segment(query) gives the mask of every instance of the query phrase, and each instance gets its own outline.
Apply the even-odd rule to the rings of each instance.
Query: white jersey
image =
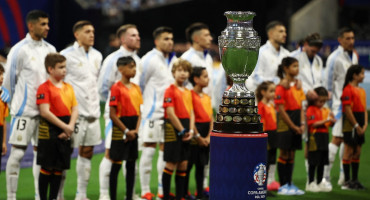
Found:
[[[104,61],[101,69],[99,74],[98,83],[99,92],[101,101],[106,101],[108,97],[110,90],[111,86],[117,81],[121,79],[121,75],[118,70],[117,67],[116,63],[119,58],[125,56],[132,56],[136,63],[136,73],[135,77],[131,79],[131,83],[132,82],[136,84],[139,84],[140,71],[141,67],[141,62],[139,57],[137,56],[136,51],[129,51],[122,46],[117,50],[106,57]]]
[[[140,86],[143,93],[143,97],[144,101],[141,111],[142,120],[142,124],[144,124],[146,120],[158,120],[164,118],[164,110],[163,106],[164,94],[165,91],[174,80],[173,76],[171,72],[172,66],[175,59],[177,58],[171,55],[169,58],[165,58],[162,52],[154,48],[154,49],[145,54],[142,58],[142,64],[143,68],[142,73],[140,79]]]
[[[269,40],[265,43],[265,44],[260,47],[259,52],[258,60],[254,71],[250,77],[247,81],[247,86],[249,90],[253,90],[254,91],[257,86],[264,81],[272,81],[276,84],[278,84],[279,80],[280,80],[277,75],[278,66],[281,64],[282,59],[288,56],[289,56],[289,51],[287,50],[282,46],[281,45],[279,51],[276,50]]]
[[[84,117],[91,118],[100,118],[100,103],[97,83],[99,71],[101,66],[102,58],[102,54],[94,48],[90,47],[87,53],[81,45],[80,47],[77,41],[73,45],[61,51],[61,54],[67,58],[67,65],[66,63],[67,73],[64,81],[72,85],[75,92],[78,105],[78,111],[79,115]]]
[[[326,79],[325,85],[328,91],[332,92],[332,108],[333,112],[337,112],[338,109],[341,109],[341,97],[346,74],[349,67],[353,64],[358,64],[358,57],[356,53],[352,52],[351,58],[348,52],[344,50],[342,46],[339,46],[336,50],[331,53],[328,58],[326,63],[325,74],[325,81]],[[338,117],[340,116],[335,116]]]
[[[323,63],[321,58],[317,55],[315,55],[312,61],[312,63],[309,59],[306,52],[300,51],[295,51],[290,54],[291,57],[295,57],[298,61],[299,65],[299,72],[298,79],[302,81],[302,88],[306,94],[308,90],[312,90],[317,87],[322,86],[323,86],[323,79],[322,81],[323,73]]]
[[[209,83],[208,87],[204,88],[203,90],[207,95],[211,97],[213,96],[213,92],[212,88],[213,84],[213,77],[212,79],[213,71],[213,60],[211,56],[209,54],[207,50],[203,52],[195,50],[192,46],[187,51],[182,54],[181,58],[186,60],[191,63],[192,67],[205,67],[207,70],[209,78]],[[187,84],[187,88],[192,89],[193,87],[192,85],[189,81]]]
[[[13,116],[18,116],[33,117],[39,115],[39,111],[36,102],[36,95],[38,87],[47,80],[48,76],[44,65],[44,61],[47,54],[56,52],[56,48],[44,40],[36,41],[32,39],[29,33],[28,33],[25,38],[12,47],[8,55],[5,69],[6,73],[4,80],[4,87],[9,90],[11,97],[11,101],[10,114]]]

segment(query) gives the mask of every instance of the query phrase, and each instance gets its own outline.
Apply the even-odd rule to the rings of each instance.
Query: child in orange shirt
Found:
[[[268,176],[267,181],[267,189],[270,191],[276,191],[280,187],[279,183],[275,181],[276,160],[277,144],[277,136],[276,131],[277,127],[276,114],[275,106],[273,101],[275,96],[275,89],[276,87],[274,83],[270,81],[265,81],[260,84],[257,88],[256,92],[256,96],[258,103],[258,112],[261,116],[261,123],[263,123],[263,128],[265,133],[268,133],[268,144],[267,167]]]
[[[49,75],[49,79],[44,83],[40,85],[37,91],[37,100],[36,102],[39,107],[41,117],[39,127],[37,154],[37,164],[41,165],[39,180],[39,192],[41,200],[52,199],[56,199],[58,194],[61,178],[62,171],[70,168],[70,156],[72,152],[70,137],[73,133],[78,115],[77,102],[72,86],[64,82],[63,80],[66,74],[66,58],[58,53],[51,53],[46,56],[45,61],[45,68]],[[49,198],[47,198],[47,194],[49,185],[50,189]]]
[[[368,118],[366,104],[366,93],[364,89],[359,87],[359,83],[363,82],[364,78],[364,67],[360,65],[353,65],[347,70],[343,92],[341,97],[343,113],[344,113],[343,122],[343,129],[344,151],[342,163],[345,176],[345,181],[341,189],[349,189],[362,190],[366,188],[358,181],[358,172],[362,145],[365,141],[365,135],[364,135],[368,125]],[[352,179],[350,179],[350,170],[352,167]]]
[[[7,151],[6,140],[6,119],[5,119],[8,115],[8,107],[7,103],[2,100],[0,100],[0,146],[1,144],[0,151],[0,165],[1,163],[1,157],[5,155]],[[1,87],[3,82],[4,72],[5,72],[4,68],[0,63],[0,94],[2,94],[6,89],[2,87]]]
[[[326,187],[322,181],[324,170],[324,165],[327,165],[329,162],[329,151],[328,147],[329,139],[329,131],[328,127],[334,124],[336,120],[335,120],[333,115],[328,108],[324,107],[325,104],[328,99],[328,91],[323,87],[319,87],[314,89],[315,93],[319,96],[316,100],[311,100],[306,111],[306,115],[308,130],[308,139],[307,143],[308,157],[308,161],[309,167],[308,174],[309,178],[308,185],[306,185],[306,191],[315,192],[329,192],[332,190]],[[317,171],[317,175],[316,182],[314,180],[315,175],[315,171]]]

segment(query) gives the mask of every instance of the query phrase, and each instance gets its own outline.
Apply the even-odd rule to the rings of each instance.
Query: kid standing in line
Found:
[[[70,160],[72,151],[70,138],[73,133],[78,115],[77,104],[76,98],[72,86],[64,82],[63,80],[66,74],[66,58],[58,53],[49,53],[45,59],[45,65],[47,73],[50,75],[48,80],[44,83],[40,85],[37,91],[37,100],[36,102],[39,107],[41,117],[39,125],[39,129],[37,155],[37,164],[41,165],[39,180],[39,192],[41,200],[52,199],[56,199],[58,192],[61,180],[62,171],[70,168]],[[48,188],[50,186],[49,198],[47,198]]]
[[[6,118],[8,115],[8,107],[7,103],[2,100],[0,100],[0,146],[0,165],[1,163],[1,157],[5,155],[7,151],[6,140]],[[4,73],[5,71],[3,66],[0,63],[0,96],[6,90],[3,86],[2,88]]]
[[[109,159],[111,159],[113,164],[111,169],[109,181],[110,191],[110,200],[116,200],[118,174],[122,164],[122,160],[126,160],[126,200],[132,200],[135,177],[135,163],[138,156],[138,132],[140,121],[140,106],[143,102],[140,87],[129,80],[135,76],[136,72],[136,65],[134,59],[129,56],[126,57],[122,57],[117,60],[117,67],[122,76],[121,80],[116,82],[111,88],[111,94],[109,106],[110,106],[110,117],[113,123],[111,144],[109,152]]]
[[[365,135],[364,135],[368,125],[368,118],[366,104],[366,93],[364,89],[359,87],[359,83],[363,82],[364,78],[364,67],[360,65],[353,65],[347,70],[343,92],[341,97],[343,113],[344,113],[343,120],[343,129],[344,151],[342,163],[345,177],[345,181],[341,188],[344,189],[352,189],[361,190],[366,188],[358,181],[358,174],[361,151],[361,147],[365,140]],[[350,179],[350,168],[352,171],[352,179]]]
[[[191,91],[184,87],[184,83],[189,77],[192,71],[191,64],[187,61],[179,58],[173,65],[172,72],[175,79],[175,83],[170,85],[170,87],[166,89],[165,93],[163,106],[165,110],[165,117],[166,121],[165,126],[164,159],[166,163],[162,178],[164,196],[163,200],[169,200],[169,196],[171,183],[171,177],[174,170],[176,169],[176,176],[175,180],[176,184],[176,200],[181,200],[185,192],[185,185],[187,166],[189,155],[189,142],[194,133],[194,118],[192,100],[192,96]]]
[[[295,151],[302,148],[302,135],[304,127],[304,114],[302,108],[302,101],[306,99],[302,88],[297,90],[297,81],[295,78],[299,72],[298,62],[295,58],[289,57],[285,57],[279,66],[277,75],[281,78],[281,82],[276,88],[275,99],[275,103],[277,107],[278,113],[277,127],[278,143],[277,147],[280,149],[280,154],[278,160],[278,173],[281,186],[278,191],[278,194],[287,195],[301,195],[305,193],[296,187],[292,182],[292,178],[294,163]],[[282,85],[282,81],[288,83],[289,88],[286,88]]]
[[[207,88],[209,81],[208,73],[205,67],[193,67],[193,72],[190,77],[189,80],[194,87],[191,91],[192,97],[192,102],[194,111],[195,121],[195,134],[192,141],[190,143],[190,156],[188,161],[186,182],[185,185],[185,192],[188,192],[188,187],[190,171],[195,163],[196,168],[195,177],[197,190],[196,195],[196,199],[203,199],[203,191],[204,169],[206,164],[207,166],[209,159],[209,153],[210,133],[213,128],[213,114],[211,102],[211,98],[203,92],[203,88]],[[185,195],[185,199],[189,199],[190,194]]]
[[[306,115],[308,130],[308,139],[307,143],[308,157],[308,161],[309,167],[308,174],[309,178],[308,185],[306,185],[306,191],[315,192],[329,192],[332,190],[324,185],[326,184],[322,181],[324,170],[324,165],[327,165],[329,162],[328,148],[329,138],[329,131],[328,127],[333,125],[336,121],[333,115],[328,108],[324,107],[325,104],[328,99],[328,94],[327,90],[323,87],[314,88],[314,92],[319,96],[316,100],[311,100],[306,111]],[[314,180],[315,175],[315,171],[317,171],[317,175],[316,182]]]
[[[272,190],[276,190],[280,187],[279,183],[275,181],[276,158],[277,146],[277,136],[276,131],[277,127],[276,118],[276,112],[273,100],[275,96],[275,88],[276,88],[274,83],[270,81],[265,81],[260,84],[257,88],[256,93],[258,104],[258,112],[261,116],[261,123],[263,123],[263,128],[265,133],[268,133],[268,141],[267,170],[268,174],[267,183],[267,189],[271,191]]]

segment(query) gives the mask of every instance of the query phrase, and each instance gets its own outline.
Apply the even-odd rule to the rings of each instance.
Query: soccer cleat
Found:
[[[357,180],[353,181],[352,180],[353,189],[358,190],[365,190],[366,188]]]
[[[196,199],[195,196],[192,195],[190,191],[188,191],[184,198],[186,199],[184,200],[195,200]]]
[[[316,181],[312,181],[305,189],[306,191],[311,192],[319,192],[320,190],[320,188],[318,186],[315,182]]]
[[[292,183],[291,183],[289,187],[292,193],[294,193],[294,195],[303,195],[305,192],[302,190],[301,190]]]
[[[324,178],[323,178],[321,182],[321,183],[318,184],[318,186],[320,190],[320,192],[328,192],[332,191],[332,187],[331,183]]]
[[[281,195],[294,195],[294,190],[291,190],[290,186],[287,184],[286,184],[282,186],[278,189],[278,194]]]
[[[157,194],[158,199],[157,197],[157,199],[161,200],[165,197],[164,196],[163,194]],[[172,193],[170,193],[170,199],[175,199],[176,198],[174,194]]]
[[[147,193],[143,195],[142,195],[141,199],[142,197],[142,200],[154,200],[152,199],[156,196],[155,195],[149,192]]]
[[[270,191],[278,191],[278,190],[280,186],[280,184],[278,182],[274,181],[273,181],[268,185],[267,186],[267,190]]]
[[[102,194],[99,196],[99,200],[110,200],[110,198],[108,194]]]
[[[341,189],[344,190],[353,190],[354,188],[354,184],[350,181],[346,181],[342,184]]]

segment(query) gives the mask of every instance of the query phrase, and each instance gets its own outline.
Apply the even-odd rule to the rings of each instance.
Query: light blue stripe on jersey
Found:
[[[334,92],[333,89],[333,84],[334,80],[332,80],[333,78],[334,67],[335,61],[339,55],[340,51],[337,51],[333,56],[330,63],[329,63],[327,67],[328,67],[328,74],[327,85],[327,89],[332,92]]]
[[[111,133],[112,131],[112,120],[109,119],[109,121],[106,127],[105,128],[105,140],[107,137],[108,133]]]
[[[108,62],[106,71],[104,72],[103,81],[101,88],[102,88],[101,91],[102,94],[101,95],[106,98],[107,100],[110,89],[109,81],[110,75],[114,66],[116,66],[116,61],[117,63],[118,58],[123,56],[121,51],[120,53],[120,51],[118,52],[112,56],[112,57]],[[115,81],[114,79],[113,81]]]
[[[12,132],[16,119],[15,115],[13,118],[12,116],[11,126],[10,130],[10,134],[12,134],[13,130]]]
[[[342,103],[341,103],[338,109],[338,113],[336,114],[335,119],[338,120],[342,117]]]
[[[254,77],[253,77],[257,82],[259,84],[263,81],[261,77],[256,73],[254,73]],[[260,56],[264,50],[265,51],[267,48],[267,46],[263,46],[265,47],[260,48],[259,53]],[[261,59],[258,59],[256,66],[254,70],[255,71],[257,72],[259,67],[259,60]]]
[[[15,91],[16,79],[17,60],[19,51],[21,48],[23,46],[29,42],[26,40],[22,40],[24,41],[21,41],[14,51],[11,58],[10,59],[11,63],[10,70],[10,86],[9,91],[10,89],[10,96],[12,100]]]
[[[20,108],[16,114],[16,116],[22,116],[23,113],[26,105],[28,94],[27,88],[27,84],[25,84],[24,98]]]
[[[146,79],[145,78],[148,66],[150,61],[153,57],[155,54],[155,52],[153,51],[149,53],[146,58],[143,62],[143,70],[140,78],[140,82],[139,85],[141,89],[142,93],[144,93],[145,85],[145,84]]]
[[[155,110],[156,100],[157,102],[156,91],[154,87],[153,103],[151,108],[147,116],[147,117],[142,120],[142,125],[144,125],[146,120],[149,119],[151,119]]]

